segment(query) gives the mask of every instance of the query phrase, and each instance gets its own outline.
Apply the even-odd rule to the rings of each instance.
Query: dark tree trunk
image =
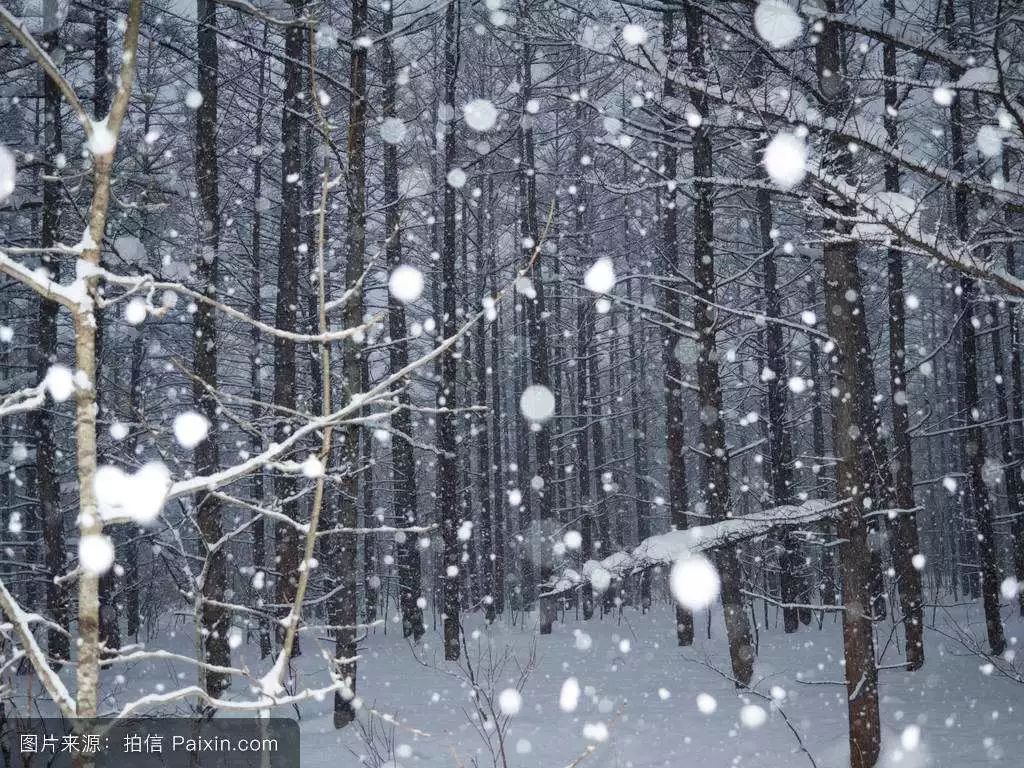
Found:
[[[202,217],[196,273],[198,283],[210,298],[216,298],[220,228],[217,135],[218,101],[218,64],[216,4],[214,0],[197,0],[198,38],[198,89],[203,98],[196,115],[196,177],[202,208]],[[231,656],[228,638],[230,614],[223,606],[228,580],[228,554],[218,543],[223,535],[220,501],[212,494],[203,493],[196,495],[197,522],[206,549],[202,593],[203,642],[206,662],[216,666],[229,666]],[[217,402],[206,390],[203,384],[215,390],[217,386],[217,351],[216,309],[199,302],[195,313],[194,370],[197,380],[193,386],[193,397],[200,411],[210,424],[209,436],[194,449],[195,472],[205,475],[214,473],[218,467],[217,426]],[[206,671],[204,676],[206,691],[216,699],[228,686],[231,678],[221,673]]]
[[[714,191],[712,184],[699,182],[695,184],[693,269],[695,288],[694,325],[697,336],[697,371],[702,463],[702,492],[711,521],[723,521],[732,514],[728,454],[722,408],[722,396],[716,337],[718,321],[713,219]],[[749,684],[753,671],[753,644],[741,589],[741,568],[736,547],[726,546],[716,552],[721,585],[721,595],[734,679],[742,686]],[[687,55],[691,76],[700,79],[706,75],[705,46],[702,11],[687,2],[685,6],[687,46]],[[708,179],[713,176],[712,145],[708,121],[692,130],[693,172],[695,177]],[[691,89],[690,101],[701,116],[708,115],[708,100],[700,90]]]
[[[364,270],[366,235],[366,161],[365,154],[367,99],[366,70],[367,50],[362,44],[352,44],[350,56],[350,96],[347,141],[347,257],[345,269],[345,288],[356,290],[346,303],[343,315],[344,327],[355,328],[363,321],[363,303],[361,290],[356,285]],[[357,654],[358,594],[358,543],[356,534],[340,533],[335,535],[333,566],[341,582],[338,593],[331,601],[331,622],[335,636],[335,656],[339,675],[346,681],[347,689],[336,693],[334,704],[334,726],[341,729],[356,718],[352,702],[356,691],[357,672],[355,658]],[[359,427],[351,425],[345,427],[340,459],[342,478],[337,496],[337,525],[354,529],[358,525]],[[342,349],[343,402],[361,389],[363,373],[362,353],[353,345],[345,344]],[[356,41],[367,33],[368,3],[364,0],[351,0],[351,40]]]
[[[856,242],[846,238],[850,227],[843,219],[853,214],[848,208],[836,208],[828,201],[833,216],[824,220],[825,312],[829,333],[837,343],[831,357],[838,397],[834,397],[833,441],[838,460],[836,475],[839,496],[851,499],[838,522],[838,537],[844,542],[839,549],[843,594],[844,671],[848,703],[850,768],[870,768],[876,764],[880,749],[880,730],[876,667],[871,615],[871,557],[862,512],[871,477],[864,470],[870,466],[871,444],[863,428],[867,415],[858,413],[864,400],[856,396],[865,375],[860,343],[866,334]],[[849,91],[845,78],[844,56],[839,27],[825,22],[816,44],[816,63],[819,86],[827,100],[825,107],[828,114],[839,119],[847,110]],[[850,172],[848,154],[839,139],[832,137],[829,148],[832,160],[828,171],[842,179]],[[829,0],[827,10],[831,13],[842,13],[841,3]],[[850,302],[848,292],[854,291],[858,300]]]
[[[476,438],[478,473],[480,478],[479,501],[480,550],[478,560],[480,587],[485,606],[485,617],[488,622],[493,622],[497,615],[495,588],[495,551],[494,506],[502,503],[500,499],[495,500],[492,487],[491,454],[490,443],[500,441],[500,433],[488,429],[488,420],[485,416],[478,423],[479,431]],[[488,403],[489,383],[489,372],[487,366],[488,335],[495,333],[493,320],[485,316],[481,323],[475,346],[476,399],[479,404]],[[484,253],[487,245],[487,220],[491,210],[488,205],[476,207],[476,242],[475,265],[477,280],[474,289],[478,297],[487,296],[487,277]],[[485,175],[487,170],[486,161],[480,172]],[[500,529],[497,533],[498,540],[502,535]]]
[[[393,486],[396,525],[405,527],[417,524],[415,455],[411,441],[413,426],[407,391],[402,387],[398,395],[400,406],[391,419],[395,432],[391,442]],[[402,616],[403,636],[419,640],[425,631],[422,608],[417,604],[421,597],[420,558],[417,533],[405,533],[397,538],[397,552],[400,608]],[[394,271],[402,262],[402,232],[399,185],[398,146],[385,142],[383,149],[383,176],[385,219],[385,249],[388,268]],[[384,82],[382,113],[385,120],[396,116],[397,88],[396,83],[397,71],[391,40],[393,25],[393,11],[390,4],[385,7],[381,51]],[[391,371],[402,370],[409,362],[405,308],[401,302],[389,295],[388,313],[390,338],[389,359]]]
[[[301,202],[300,188],[296,182],[301,172],[301,150],[300,141],[303,82],[301,64],[304,53],[304,35],[301,26],[290,26],[285,30],[284,95],[281,129],[281,198],[277,277],[277,294],[274,326],[283,331],[290,332],[296,330],[298,295],[297,277],[300,270]],[[282,618],[296,597],[298,570],[301,557],[298,532],[293,525],[278,520],[274,526],[277,577],[275,595]],[[294,340],[281,336],[274,336],[274,405],[292,411],[296,404],[296,354]],[[294,498],[297,486],[293,476],[282,473],[274,477],[274,494],[281,502],[281,512],[297,522],[300,507]],[[305,11],[301,0],[292,3],[294,16],[298,17]],[[286,425],[280,424],[274,439],[281,441],[287,437]],[[284,639],[284,629],[279,623],[276,627],[278,643]],[[299,649],[297,644],[292,653],[298,656]]]
[[[255,153],[253,168],[253,199],[251,253],[253,273],[252,300],[250,307],[250,317],[257,322],[262,322],[262,311],[263,303],[261,293],[263,285],[262,238],[263,151]],[[250,370],[250,386],[252,394],[251,419],[254,424],[260,423],[263,410],[260,405],[262,398],[262,334],[257,326],[253,325],[250,332],[250,341],[254,358]],[[265,574],[266,556],[267,520],[260,512],[253,528],[253,562],[254,574]],[[257,102],[254,118],[254,145],[262,147],[264,118],[266,74],[266,63],[261,60],[258,78]],[[262,617],[258,619],[261,660],[267,658],[273,651],[268,621]],[[257,504],[263,501],[266,490],[266,473],[263,469],[253,474],[253,497]],[[251,441],[251,450],[254,455],[262,449],[261,435],[253,434]],[[265,27],[262,38],[264,48],[267,41],[268,33]]]
[[[667,321],[677,325],[678,331],[666,329],[663,342],[664,384],[666,411],[666,447],[668,467],[668,497],[671,525],[676,529],[686,529],[688,525],[687,511],[689,503],[685,458],[685,411],[683,399],[683,374],[677,348],[683,338],[683,330],[680,299],[673,283],[663,289],[663,307]],[[678,164],[678,151],[670,135],[664,149],[664,177],[668,179],[667,190],[662,207],[662,223],[661,240],[663,265],[668,275],[677,275],[680,270],[678,247],[678,221],[676,183]],[[694,638],[693,616],[686,608],[676,606],[676,627],[677,641],[680,646],[690,646]],[[674,71],[674,13],[667,10],[663,15],[663,45],[669,62],[667,70]],[[676,99],[676,87],[673,77],[666,77],[663,82],[663,98]]]
[[[998,547],[994,534],[992,502],[984,479],[986,451],[984,430],[980,424],[983,419],[979,391],[977,344],[974,313],[977,287],[974,277],[963,275],[960,279],[960,336],[963,373],[963,410],[968,428],[964,431],[966,457],[968,464],[968,492],[977,523],[977,550],[981,561],[982,593],[989,644],[993,655],[1002,655],[1006,644],[999,606],[1001,571]],[[965,172],[962,101],[958,97],[950,107],[950,147],[952,155],[952,170],[961,174]],[[953,210],[956,233],[961,242],[966,242],[970,235],[970,215],[967,189],[961,184],[954,189]],[[952,38],[956,17],[956,9],[953,0],[947,0],[946,15],[947,34]]]
[[[1014,425],[1010,430],[1011,455],[1006,459],[1008,473],[1014,475],[1017,485],[1017,512],[1012,524],[1014,543],[1014,558],[1015,574],[1019,584],[1024,584],[1024,514],[1021,510],[1020,494],[1024,491],[1021,487],[1022,469],[1020,462],[1024,454],[1024,386],[1022,379],[1021,348],[1024,342],[1021,338],[1018,311],[1012,304],[1007,311],[1008,319],[1010,354],[1009,360],[1011,381],[1010,404],[1010,413]],[[1016,275],[1015,254],[1015,245],[1011,242],[1005,246],[1006,271],[1011,275]],[[1018,606],[1020,614],[1024,617],[1024,589],[1019,589],[1018,594]],[[1009,163],[1008,154],[1003,152],[1003,178],[1009,178]],[[1010,215],[1009,205],[1005,214]]]
[[[438,438],[440,455],[438,461],[437,496],[440,513],[444,546],[443,563],[443,627],[445,656],[446,660],[457,660],[460,655],[460,623],[461,547],[458,538],[458,529],[461,523],[458,501],[458,465],[455,410],[457,406],[457,360],[451,351],[444,355],[441,365],[441,389],[437,403],[442,410],[438,415]],[[441,256],[442,298],[440,333],[442,339],[451,338],[457,331],[457,293],[456,190],[445,183],[443,206],[443,240]],[[444,47],[444,96],[446,104],[455,104],[459,54],[459,0],[448,0],[445,16]],[[455,141],[453,121],[445,121],[444,154],[444,171],[455,167]]]
[[[892,465],[895,483],[895,502],[900,511],[892,522],[893,534],[892,551],[904,621],[908,670],[918,670],[924,663],[922,590],[920,571],[913,566],[912,557],[919,552],[919,545],[913,483],[912,457],[906,375],[904,290],[902,252],[891,247],[888,254],[889,310],[889,368],[893,445]],[[888,79],[885,84],[886,115],[884,119],[888,141],[894,148],[898,141],[896,67],[896,52],[894,44],[886,44],[883,50],[883,70]],[[887,191],[898,192],[900,188],[899,168],[896,163],[886,163],[885,184]],[[895,17],[895,0],[887,0],[886,10],[891,19]]]
[[[532,73],[534,62],[534,46],[530,41],[530,33],[526,32],[521,38],[520,87],[520,136],[522,156],[519,168],[520,210],[520,226],[524,247],[524,257],[530,265],[527,273],[531,275],[536,295],[534,300],[524,297],[530,346],[529,365],[529,384],[550,388],[551,380],[549,367],[545,294],[545,273],[551,267],[541,268],[545,258],[540,240],[541,235],[537,214],[537,194],[534,139],[532,125],[533,118],[525,107],[532,98]],[[541,487],[537,492],[537,505],[540,536],[539,546],[540,550],[539,573],[533,574],[543,585],[552,577],[550,537],[553,519],[553,494],[551,451],[551,436],[553,427],[550,423],[532,431],[536,472],[527,474],[541,478]],[[550,634],[555,617],[555,604],[553,600],[541,598],[540,603],[540,634]],[[520,22],[529,27],[530,0],[520,0]],[[531,585],[530,595],[537,590]]]
[[[36,479],[45,554],[46,575],[46,603],[50,619],[59,627],[69,628],[69,608],[67,590],[54,580],[65,572],[65,542],[64,519],[60,498],[54,416],[50,407],[43,407],[36,412],[34,425],[38,439],[36,454]],[[53,179],[58,173],[56,158],[63,150],[61,116],[61,94],[53,78],[43,77],[44,115],[44,153],[45,171],[51,179],[43,181],[43,198],[41,244],[42,248],[54,248],[61,241],[61,183]],[[40,305],[38,325],[38,380],[42,382],[57,356],[57,303],[44,300]],[[70,656],[70,636],[51,628],[47,633],[48,652],[58,669]],[[47,52],[54,52],[59,44],[59,24],[54,23],[40,39]],[[43,264],[52,280],[61,282],[60,259],[43,255]]]
[[[764,334],[766,366],[773,374],[766,383],[766,402],[771,506],[790,504],[794,499],[793,476],[793,450],[791,437],[786,421],[788,406],[787,386],[788,368],[785,356],[782,326],[777,322],[781,316],[781,300],[778,292],[776,250],[772,234],[773,222],[771,198],[768,188],[760,188],[756,195],[761,250],[763,255],[763,280],[766,323]],[[804,558],[799,549],[799,543],[792,532],[786,532],[781,539],[780,582],[785,633],[791,633],[797,630],[801,621],[809,623],[811,611],[797,609],[793,604],[806,601],[806,585],[802,576]],[[766,144],[761,142],[760,153]]]
[[[500,351],[501,325],[501,314],[496,317],[490,337],[490,348],[491,370],[489,379],[491,398],[490,442],[493,453],[493,477],[495,546],[494,551],[494,586],[495,606],[498,614],[504,613],[506,589],[507,550],[505,543],[507,534],[505,511],[507,502],[503,479],[505,475],[502,431],[501,426],[503,369]],[[493,226],[489,230],[487,269],[491,295],[497,295],[497,267],[495,261],[496,246]],[[487,192],[488,210],[494,198],[493,177],[488,180]]]

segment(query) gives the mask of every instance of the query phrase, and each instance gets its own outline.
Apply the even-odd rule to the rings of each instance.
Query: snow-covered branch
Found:
[[[667,566],[687,556],[743,541],[762,537],[773,531],[815,524],[838,517],[846,506],[849,500],[834,502],[822,500],[810,500],[798,505],[784,505],[706,525],[671,531],[646,538],[631,550],[613,553],[600,561],[590,560],[584,564],[582,574],[572,569],[565,569],[546,585],[545,595],[556,595],[578,588],[591,581],[607,581],[608,577],[619,578],[657,566]]]

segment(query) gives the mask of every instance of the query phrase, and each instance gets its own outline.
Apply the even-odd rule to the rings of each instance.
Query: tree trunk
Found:
[[[220,231],[217,137],[218,99],[218,64],[216,4],[214,0],[197,0],[198,38],[198,85],[202,100],[196,115],[196,177],[202,208],[202,218],[196,274],[197,282],[210,298],[217,298],[218,262]],[[195,500],[199,528],[206,551],[206,560],[201,587],[204,660],[211,665],[230,666],[231,655],[228,640],[230,614],[223,606],[228,582],[228,554],[222,546],[210,549],[223,535],[221,504],[213,494],[199,493]],[[193,397],[200,411],[211,425],[208,437],[195,448],[194,456],[196,473],[206,475],[213,474],[218,467],[217,424],[217,401],[204,388],[204,384],[215,390],[217,386],[217,334],[215,308],[198,302],[194,318],[194,370],[197,380],[193,385]],[[206,691],[213,697],[219,697],[231,682],[228,676],[207,670],[203,676]]]
[[[443,410],[438,415],[438,507],[440,511],[444,547],[443,562],[443,606],[444,616],[443,627],[445,659],[456,660],[460,657],[460,620],[461,548],[458,538],[458,529],[461,523],[458,501],[458,466],[455,410],[457,406],[457,358],[450,352],[443,356],[441,367],[441,390],[437,405]],[[441,256],[442,294],[441,339],[451,338],[457,331],[457,295],[456,190],[445,183],[443,194],[443,240]],[[446,104],[453,105],[455,101],[459,54],[458,38],[460,17],[457,0],[448,0],[445,16],[444,45],[444,96]],[[455,167],[455,138],[452,120],[444,122],[444,173]]]
[[[1015,573],[1018,583],[1024,584],[1024,515],[1020,510],[1021,503],[1020,496],[1024,491],[1021,487],[1022,475],[1021,459],[1024,455],[1024,388],[1022,377],[1021,352],[1022,343],[1018,313],[1018,309],[1015,304],[1010,304],[1007,312],[1009,330],[1011,391],[1010,396],[1011,414],[1014,426],[1010,429],[1011,455],[1007,460],[1008,472],[1015,477],[1018,489],[1018,512],[1012,523]],[[1013,242],[1006,244],[1005,251],[1006,270],[1008,274],[1016,276],[1015,249]],[[1004,152],[1002,161],[1004,178],[1009,178],[1009,164],[1008,153]],[[1020,614],[1024,617],[1024,589],[1019,589],[1018,594],[1018,607]],[[1010,207],[1006,206],[1006,216],[1010,215]]]
[[[710,183],[697,182],[695,186],[693,271],[695,284],[694,325],[697,336],[697,372],[702,461],[703,494],[709,518],[716,523],[732,515],[728,451],[722,414],[722,397],[716,338],[718,321],[713,219],[714,189]],[[718,550],[716,558],[721,582],[721,595],[734,679],[742,686],[749,684],[753,671],[753,646],[741,588],[741,568],[736,547],[727,546]],[[687,55],[691,76],[700,79],[706,75],[705,46],[702,11],[689,2],[685,3]],[[693,176],[706,179],[713,176],[712,143],[707,121],[692,130]],[[708,115],[707,97],[700,91],[692,88],[690,101],[701,116]]]
[[[61,507],[54,416],[48,407],[36,411],[35,428],[38,438],[36,454],[36,479],[45,554],[46,574],[46,603],[50,619],[60,627],[69,628],[69,602],[66,589],[54,580],[65,572],[65,539],[63,511]],[[54,248],[60,241],[61,217],[61,183],[53,178],[58,174],[56,158],[63,150],[61,115],[61,96],[57,84],[49,77],[43,76],[44,116],[44,150],[45,172],[49,178],[43,180],[43,200],[41,242],[42,248]],[[45,299],[41,299],[38,324],[38,359],[37,372],[40,382],[44,379],[49,368],[56,361],[58,340],[57,327],[58,305]],[[48,652],[57,669],[70,657],[70,642],[67,634],[51,629],[47,633]],[[55,20],[41,38],[41,43],[48,52],[53,53],[59,45],[59,25]],[[61,276],[60,261],[45,254],[42,261],[52,280],[60,283]]]
[[[301,26],[290,26],[285,30],[284,93],[281,128],[281,198],[277,277],[277,295],[274,326],[283,331],[290,332],[296,329],[298,294],[297,276],[300,270],[301,196],[297,180],[301,171],[300,127],[304,101],[301,97],[303,82],[301,67],[304,35]],[[296,595],[298,571],[301,556],[298,532],[293,525],[278,520],[274,526],[277,577],[275,593],[281,615],[286,616]],[[296,404],[296,383],[295,378],[296,356],[294,340],[275,334],[274,341],[274,405],[293,411]],[[297,487],[294,477],[281,472],[274,479],[274,494],[281,504],[281,512],[294,520],[298,521],[299,505],[294,498]],[[280,422],[274,439],[281,441],[287,437],[286,425]],[[305,11],[301,0],[292,3],[293,13],[297,18]],[[284,640],[284,628],[278,623],[276,630],[278,643]],[[297,644],[292,653],[297,656],[300,650]]]
[[[999,604],[1001,572],[998,547],[994,536],[992,503],[984,478],[986,451],[979,391],[977,346],[974,311],[977,286],[974,278],[965,274],[960,277],[960,336],[963,371],[963,406],[968,428],[964,433],[968,465],[968,491],[977,523],[977,547],[982,569],[982,593],[989,645],[994,656],[1002,654],[1006,645]],[[961,99],[956,98],[950,107],[950,147],[952,154],[952,169],[962,175],[965,171],[965,152],[963,136],[963,116]],[[969,203],[965,186],[957,185],[954,191],[953,210],[957,237],[965,244],[970,236]],[[956,17],[954,0],[947,0],[946,9],[947,34],[952,36]]]
[[[663,289],[663,306],[668,322],[677,322],[680,332],[666,329],[663,342],[664,384],[666,411],[666,448],[668,467],[668,498],[672,527],[680,530],[688,528],[687,512],[689,501],[685,460],[685,411],[683,399],[683,376],[677,348],[683,338],[680,300],[674,286],[670,285]],[[678,222],[676,180],[678,161],[678,150],[670,135],[664,147],[664,174],[668,181],[663,205],[661,234],[662,258],[667,274],[674,275],[680,271],[678,247]],[[694,637],[693,617],[691,612],[681,606],[676,606],[676,630],[678,646],[692,645]],[[674,13],[666,10],[663,14],[663,44],[668,62],[667,71],[674,72]],[[676,99],[675,80],[668,75],[663,81],[663,99]]]
[[[920,571],[913,566],[912,558],[920,550],[915,507],[908,400],[908,383],[905,379],[905,303],[902,252],[890,247],[888,255],[889,323],[889,369],[893,443],[892,465],[894,473],[896,506],[901,510],[892,522],[894,536],[892,546],[893,562],[897,577],[906,642],[907,670],[918,670],[924,663],[922,590]],[[886,107],[884,120],[889,144],[894,147],[898,144],[896,65],[896,47],[890,43],[883,48],[883,69],[887,79],[884,86]],[[898,192],[900,188],[899,169],[897,163],[886,163],[885,184],[887,191]],[[895,0],[886,0],[886,10],[890,18],[895,18]]]
[[[366,123],[366,48],[360,44],[352,44],[350,58],[350,96],[347,141],[347,258],[345,270],[345,287],[356,291],[346,304],[343,315],[345,328],[357,327],[362,321],[363,305],[361,289],[355,287],[364,270],[366,229],[366,170],[365,147]],[[356,718],[352,702],[356,689],[356,672],[358,605],[358,543],[355,534],[335,534],[336,546],[335,572],[342,581],[337,597],[332,600],[331,623],[335,628],[335,656],[338,661],[338,673],[347,683],[347,690],[335,693],[334,710],[334,726],[341,729]],[[358,495],[359,427],[351,425],[344,428],[341,456],[342,479],[337,497],[337,525],[354,528],[358,525],[357,502]],[[348,400],[362,388],[362,354],[350,343],[342,346],[342,370],[344,401]],[[351,0],[351,40],[356,41],[366,34],[368,7],[366,0]]]
[[[265,99],[266,71],[267,67],[265,61],[261,60],[258,77],[257,103],[254,118],[254,145],[261,147],[261,151],[255,153],[253,165],[253,199],[251,253],[253,274],[252,301],[250,307],[250,317],[257,322],[262,322],[263,301],[261,294],[263,283],[262,245],[263,165],[265,154],[262,150]],[[250,370],[250,385],[253,401],[250,413],[253,424],[259,423],[263,412],[262,406],[262,334],[257,326],[253,325],[250,331],[250,340],[254,357]],[[254,525],[253,536],[253,576],[265,574],[266,560],[267,518],[259,512]],[[261,659],[267,658],[272,651],[269,623],[261,616],[258,620],[260,652]],[[262,501],[266,492],[266,473],[263,468],[253,474],[253,497],[257,504]],[[256,455],[262,448],[262,437],[255,433],[251,439],[251,452]],[[261,40],[266,47],[268,32],[265,26]],[[265,582],[265,575],[260,579]]]
[[[858,413],[863,400],[855,396],[855,390],[863,385],[864,360],[860,355],[861,333],[866,334],[856,242],[848,239],[849,226],[843,219],[854,212],[826,201],[835,215],[824,220],[825,310],[828,329],[837,346],[832,353],[835,387],[833,433],[835,450],[839,460],[835,470],[839,496],[851,498],[837,526],[842,545],[839,551],[843,593],[844,670],[848,705],[850,768],[870,768],[876,764],[880,749],[880,730],[876,664],[871,615],[871,559],[862,512],[870,481],[868,474],[871,446],[863,427],[865,415]],[[836,24],[824,23],[815,47],[819,86],[826,99],[826,113],[840,120],[849,103],[840,31]],[[830,138],[831,173],[841,179],[849,173],[849,156],[839,138]],[[827,10],[831,13],[842,13],[841,3],[829,0]],[[858,299],[849,301],[850,290]]]
[[[402,387],[397,396],[401,407],[391,416],[395,434],[391,442],[392,477],[396,526],[417,525],[415,455],[411,441],[413,426],[407,391]],[[425,631],[422,608],[417,604],[421,597],[420,557],[417,534],[409,533],[396,536],[399,588],[399,603],[402,617],[403,635],[418,641]],[[399,180],[398,147],[390,142],[383,145],[383,177],[385,220],[385,250],[388,268],[392,270],[401,265],[403,256]],[[382,114],[385,120],[396,117],[397,88],[396,81],[397,72],[391,38],[393,26],[393,10],[390,4],[385,6],[381,50],[384,83]],[[405,306],[389,294],[388,314],[391,343],[389,347],[389,363],[392,371],[403,369],[409,363]]]

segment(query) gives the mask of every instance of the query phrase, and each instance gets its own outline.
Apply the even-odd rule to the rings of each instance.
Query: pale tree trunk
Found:
[[[97,465],[96,425],[96,320],[91,306],[78,308],[74,314],[76,367],[89,385],[76,387],[76,455],[79,495],[79,533],[82,537],[103,535],[103,525],[99,516],[94,484]],[[99,576],[84,570],[79,576],[77,697],[76,715],[81,718],[96,717],[99,687],[100,637],[99,616]],[[114,151],[113,147],[110,152],[93,156],[93,194],[89,212],[88,228],[92,244],[81,253],[81,260],[98,268],[111,193],[110,186]],[[135,72],[139,24],[142,7],[141,0],[133,0],[129,6],[119,87],[108,118],[107,128],[116,138],[126,112]],[[84,280],[90,296],[96,295],[98,277],[90,276]]]
[[[718,320],[713,220],[714,190],[710,183],[695,183],[693,271],[695,287],[694,323],[697,340],[698,407],[701,426],[701,450],[704,456],[702,471],[702,496],[706,502],[708,516],[714,523],[726,519],[731,513],[729,462],[722,408],[722,397],[716,338]],[[716,553],[721,585],[721,596],[734,679],[741,685],[749,685],[753,672],[753,644],[741,589],[741,565],[735,547],[725,546]],[[696,6],[685,3],[687,55],[691,76],[700,79],[706,75],[705,44],[702,12]],[[708,121],[693,129],[693,172],[695,177],[708,179],[713,176],[712,145]],[[701,116],[708,116],[708,100],[698,89],[691,89],[690,101]]]
[[[196,113],[196,175],[202,213],[196,274],[198,286],[211,298],[217,298],[218,264],[220,237],[220,213],[217,146],[218,84],[217,16],[215,0],[197,0],[198,38],[198,89],[203,99]],[[222,538],[221,503],[212,493],[201,493],[196,496],[197,523],[206,552],[201,589],[202,644],[206,663],[216,666],[229,666],[231,656],[228,638],[230,615],[223,605],[228,584],[228,559],[224,546],[210,547]],[[217,334],[215,308],[205,303],[198,303],[194,318],[194,372],[197,379],[193,385],[193,397],[200,411],[210,424],[209,436],[194,449],[195,470],[199,475],[213,474],[218,468],[217,423],[217,401],[205,388],[217,388]],[[205,669],[201,674],[206,691],[215,699],[229,686],[229,676]]]
[[[870,478],[865,468],[870,466],[870,442],[863,429],[864,414],[857,413],[863,401],[854,393],[863,383],[865,361],[860,355],[860,341],[866,334],[856,242],[846,239],[850,226],[841,219],[852,214],[848,207],[833,208],[828,201],[833,216],[824,220],[825,312],[829,332],[836,343],[832,356],[838,393],[834,398],[833,442],[837,456],[836,477],[839,496],[851,499],[838,522],[838,537],[844,542],[839,550],[843,595],[844,672],[848,705],[850,768],[870,768],[876,764],[880,749],[880,731],[877,674],[871,615],[871,557],[863,515]],[[824,23],[816,45],[816,63],[819,85],[826,100],[826,113],[840,120],[848,106],[849,90],[846,81],[840,30],[835,24]],[[842,179],[849,171],[849,157],[844,142],[834,136],[830,140],[831,172]],[[829,13],[841,13],[840,3],[828,0]],[[848,291],[854,291],[858,300],[850,301]]]
[[[93,12],[93,109],[96,120],[102,120],[110,110],[109,45],[107,0],[99,0]],[[100,635],[105,657],[111,655],[120,645],[118,618],[118,609],[114,602],[118,581],[112,568],[101,577],[99,588],[100,610]],[[98,408],[103,409],[103,378],[104,374],[103,355],[105,331],[105,317],[100,312],[96,317],[95,347],[96,351],[96,395]],[[106,461],[100,448],[99,461]],[[119,537],[112,531],[115,543]]]
[[[663,306],[667,321],[678,323],[680,333],[666,329],[663,340],[664,382],[666,410],[666,448],[668,468],[668,497],[672,527],[682,530],[688,527],[687,511],[689,500],[685,460],[685,411],[683,399],[682,367],[676,350],[682,339],[681,303],[673,283],[663,290]],[[663,151],[664,173],[667,180],[667,192],[663,203],[661,237],[663,265],[669,275],[677,274],[680,269],[678,246],[678,221],[676,183],[679,153],[670,134]],[[681,606],[676,606],[676,630],[678,646],[689,646],[694,642],[693,614]],[[663,44],[669,64],[667,70],[674,71],[673,43],[675,31],[673,11],[663,13]],[[663,82],[663,99],[676,99],[676,87],[672,77],[666,77]]]

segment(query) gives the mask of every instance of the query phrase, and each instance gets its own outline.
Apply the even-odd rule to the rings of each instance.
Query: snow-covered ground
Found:
[[[842,683],[842,646],[836,613],[789,636],[776,626],[759,629],[755,693],[737,690],[725,676],[729,663],[720,614],[713,611],[709,640],[706,614],[697,616],[695,645],[684,650],[675,645],[673,609],[666,599],[645,615],[631,608],[589,621],[556,622],[553,635],[538,637],[534,614],[512,627],[507,619],[487,628],[479,615],[469,615],[465,628],[468,650],[460,663],[444,662],[439,632],[431,630],[415,648],[402,638],[398,624],[375,628],[363,644],[359,669],[362,726],[333,729],[330,698],[281,709],[276,714],[301,718],[302,768],[464,768],[498,766],[513,768],[675,768],[689,765],[698,768],[809,766],[846,767],[846,694]],[[1010,679],[999,670],[1014,671],[1004,659],[995,668],[956,639],[963,629],[985,639],[980,602],[927,611],[927,662],[916,674],[890,668],[880,671],[884,768],[1015,766],[1024,765],[1024,681]],[[196,682],[194,668],[174,660],[149,660],[103,673],[104,707],[109,712],[140,696],[170,691]],[[482,693],[507,723],[501,735],[506,761],[493,757],[479,730],[465,660],[468,656]],[[308,638],[295,665],[297,689],[322,687],[327,682],[317,644]],[[887,644],[882,667],[899,663],[891,622],[876,624],[879,650]],[[163,634],[170,649],[188,655],[192,629],[179,625]],[[1024,622],[1004,610],[1011,660],[1024,635]],[[254,673],[266,667],[253,644],[235,649],[235,658]],[[251,689],[236,679],[228,698],[252,698]],[[162,705],[159,714],[186,713],[191,701]],[[73,687],[73,670],[67,666],[60,675]],[[502,691],[521,686],[521,699]],[[579,685],[578,703],[574,704],[572,677]],[[23,706],[26,690],[20,690],[14,700]]]
[[[477,623],[466,630],[477,677],[486,673],[487,644],[499,658],[507,649],[525,666],[536,637],[536,668],[526,677],[519,714],[512,716],[504,739],[508,767],[541,768],[575,765],[632,768],[757,766],[767,768],[818,764],[821,768],[846,766],[846,694],[842,684],[842,648],[838,622],[830,615],[820,631],[815,623],[790,636],[777,629],[760,632],[755,689],[776,702],[775,709],[766,699],[738,690],[712,667],[728,672],[728,656],[719,615],[714,616],[708,640],[706,618],[698,619],[698,642],[687,650],[676,647],[671,606],[662,604],[645,616],[633,610],[588,622],[556,623],[553,636],[537,637],[532,630],[500,623],[488,629]],[[953,622],[985,637],[980,605],[928,611],[927,664],[916,674],[889,668],[881,672],[883,767],[1024,765],[1023,684],[1005,678],[944,633],[957,636]],[[414,652],[397,631],[378,632],[367,640],[358,687],[368,706],[396,715],[394,738],[400,766],[491,766],[490,754],[472,721],[471,686],[458,665],[445,662],[436,634]],[[303,766],[360,765],[375,765],[358,729],[333,730],[329,716],[309,705],[303,725]],[[574,677],[582,690],[576,711],[565,712],[559,702],[565,680]],[[519,679],[519,668],[511,661],[490,692],[496,698]],[[1020,620],[1008,619],[1007,631],[1013,649],[1024,634]],[[890,624],[878,625],[880,647],[889,637]],[[758,713],[747,704],[767,709],[768,718],[760,725]],[[882,664],[894,664],[899,656],[889,648]],[[785,719],[793,725],[811,756],[805,754]]]

